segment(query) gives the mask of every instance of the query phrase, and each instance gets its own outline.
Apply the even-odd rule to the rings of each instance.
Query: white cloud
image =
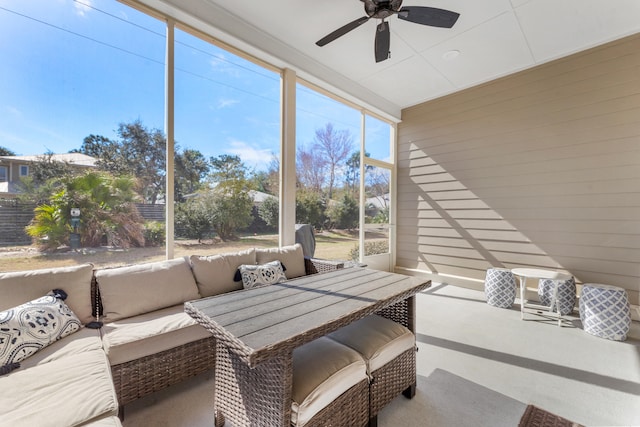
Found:
[[[212,58],[209,62],[213,70],[217,72],[226,74],[235,77],[239,76],[238,68],[228,60],[226,56],[222,53],[219,53],[212,57]]]
[[[220,98],[218,101],[217,105],[217,109],[223,109],[234,105],[239,104],[240,101],[233,99]]]
[[[79,16],[83,17],[93,8],[92,1],[93,0],[74,0],[74,5],[75,13]]]
[[[244,162],[244,164],[250,168],[255,168],[259,170],[264,169],[268,166],[272,158],[272,151],[269,149],[263,149],[258,147],[252,146],[245,142],[237,140],[230,140],[230,148],[226,150],[229,154],[236,155]]]
[[[15,118],[20,118],[23,116],[22,111],[17,108],[13,106],[7,105],[8,106],[4,106],[3,110],[9,115],[13,116]]]

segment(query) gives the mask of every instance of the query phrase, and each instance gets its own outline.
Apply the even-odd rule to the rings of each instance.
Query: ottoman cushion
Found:
[[[292,426],[303,426],[317,413],[332,402],[350,388],[367,378],[365,362],[357,352],[326,337],[322,337],[294,349],[293,355],[292,418]]]

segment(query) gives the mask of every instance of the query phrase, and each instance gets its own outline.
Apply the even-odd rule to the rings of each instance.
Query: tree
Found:
[[[353,152],[346,162],[346,185],[354,194],[359,187],[360,173],[360,150],[358,150]],[[371,165],[365,165],[365,173],[372,170],[375,167]],[[367,151],[364,156],[368,157],[370,155]]]
[[[176,233],[181,237],[192,239],[197,239],[199,244],[206,237],[210,235],[213,231],[212,219],[210,202],[207,196],[208,192],[202,192],[189,199],[184,202],[176,204],[175,217]]]
[[[84,139],[81,148],[77,151],[97,158],[97,166],[102,170],[107,171],[115,175],[127,175],[134,176],[138,181],[138,190],[145,201],[154,204],[165,194],[166,144],[166,138],[160,129],[148,129],[137,119],[131,123],[120,123],[117,132],[120,140],[114,141],[99,135],[90,135]]]
[[[348,130],[334,130],[332,123],[327,123],[324,128],[317,129],[315,133],[314,145],[314,149],[319,151],[321,156],[325,159],[329,174],[328,187],[328,196],[330,200],[333,195],[333,191],[336,181],[338,170],[344,163],[352,149],[353,143],[353,138]]]
[[[302,146],[300,146],[297,151],[296,158],[296,171],[297,179],[301,187],[319,193],[323,190],[326,182],[326,167],[327,163],[323,156],[316,150]]]
[[[60,189],[52,195],[48,202],[35,208],[35,216],[31,224],[25,228],[28,234],[38,240],[44,249],[52,249],[68,243],[71,230],[71,208],[80,208],[81,212],[79,232],[82,245],[88,247],[100,246],[106,236],[107,244],[118,247],[144,246],[143,220],[135,206],[134,179],[124,176],[115,177],[105,172],[90,171],[82,175],[62,178]]]
[[[203,154],[199,150],[185,149],[180,153],[177,146],[175,156],[175,174],[174,178],[175,196],[175,201],[185,201],[184,196],[195,192],[202,187],[202,180],[206,177],[210,170],[210,166]]]
[[[31,164],[29,170],[29,176],[32,178],[35,185],[41,185],[52,179],[57,179],[69,176],[77,175],[77,169],[74,169],[67,161],[58,161],[53,159],[54,153],[49,151],[43,155],[37,157],[37,161]]]
[[[247,227],[252,222],[252,211],[253,201],[247,192],[231,192],[221,191],[217,188],[210,192],[211,202],[211,212],[213,228],[221,240],[225,241],[233,239],[237,230]]]
[[[246,227],[251,223],[253,202],[248,192],[253,189],[249,180],[247,168],[238,156],[226,154],[211,158],[212,170],[210,177],[215,186],[209,193],[213,229],[223,241],[233,238],[237,230]]]
[[[328,209],[328,215],[333,227],[343,229],[348,229],[350,230],[358,227],[359,221],[359,206],[357,201],[347,193],[345,193],[342,199],[339,203],[335,204]]]
[[[277,196],[279,193],[279,181],[280,165],[279,158],[273,153],[266,171],[257,171],[253,173],[251,179],[253,187],[258,191]]]
[[[326,217],[325,216],[326,202],[320,193],[308,190],[298,190],[296,193],[296,222],[303,224],[310,224],[319,229],[325,228]]]
[[[275,197],[268,197],[259,205],[258,211],[260,218],[265,222],[267,226],[278,229],[279,223],[279,200]]]
[[[50,198],[51,194],[55,192],[60,188],[62,179],[75,176],[80,172],[74,168],[67,162],[53,160],[53,152],[48,152],[42,156],[39,156],[36,161],[31,164],[29,170],[29,176],[21,178],[19,185],[21,192],[19,197],[22,201],[39,204],[44,203]]]
[[[246,183],[248,175],[248,170],[238,155],[231,155],[223,154],[216,157],[211,157],[210,160],[212,171],[210,177],[212,181],[224,185],[234,185],[238,183]]]
[[[16,153],[9,149],[4,147],[0,146],[0,156],[16,156]]]

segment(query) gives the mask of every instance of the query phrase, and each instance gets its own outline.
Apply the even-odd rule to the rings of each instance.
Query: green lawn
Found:
[[[106,248],[86,248],[76,252],[42,253],[31,247],[13,247],[11,248],[0,248],[0,272],[26,270],[74,265],[84,263],[91,263],[98,268],[110,266],[119,266],[144,262],[158,261],[165,259],[165,247],[120,249]],[[254,247],[276,247],[278,243],[278,235],[257,235],[253,236],[242,236],[239,240],[228,242],[206,240],[200,243],[196,241],[176,241],[174,247],[174,257],[179,257],[187,255],[210,255],[237,251]],[[327,259],[346,260],[350,259],[349,252],[357,246],[357,232],[333,231],[316,234],[316,248],[315,257]]]

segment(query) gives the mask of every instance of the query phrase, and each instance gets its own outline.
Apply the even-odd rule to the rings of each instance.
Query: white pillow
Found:
[[[283,265],[280,261],[273,261],[262,265],[241,265],[239,269],[244,289],[249,289],[269,285],[286,281]]]
[[[47,295],[10,309],[0,312],[0,367],[9,364],[20,362],[56,341],[77,331],[82,327],[80,321],[63,300],[67,295],[56,290]]]

